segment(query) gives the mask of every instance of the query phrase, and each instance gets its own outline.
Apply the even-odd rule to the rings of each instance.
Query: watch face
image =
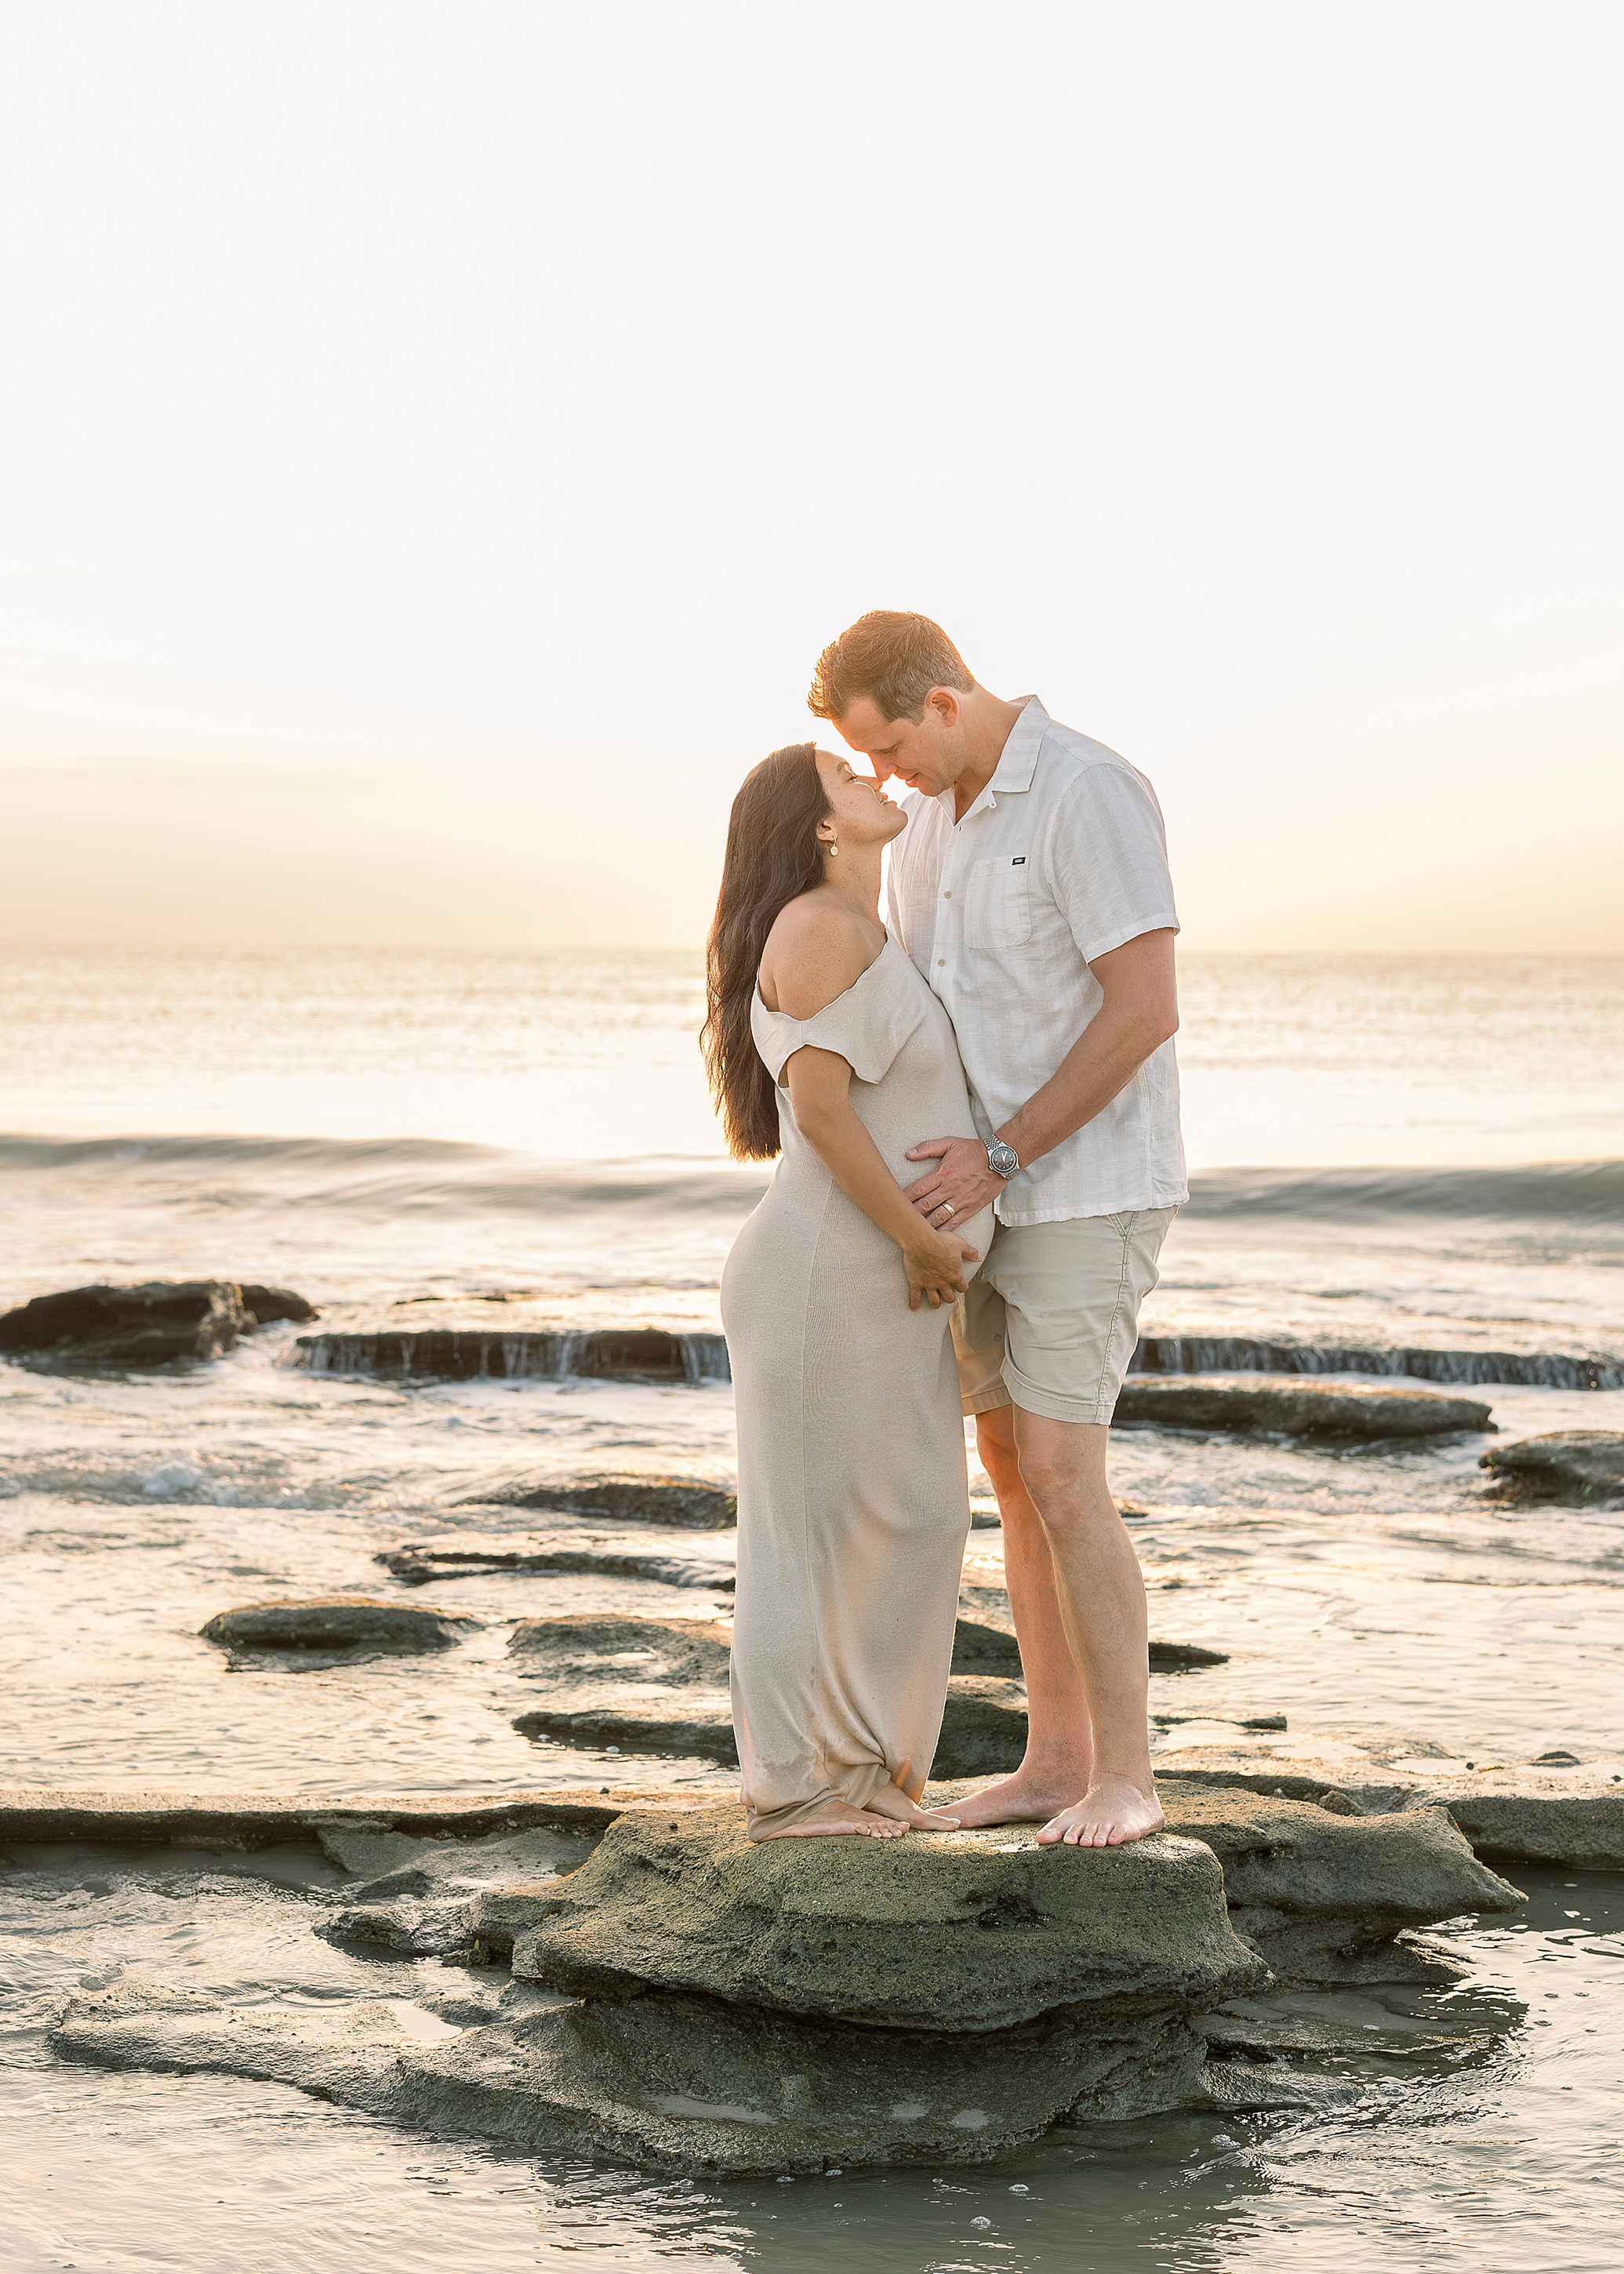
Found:
[[[989,1163],[994,1172],[1006,1178],[1019,1168],[1019,1157],[1012,1147],[1003,1141],[997,1141],[989,1148]]]

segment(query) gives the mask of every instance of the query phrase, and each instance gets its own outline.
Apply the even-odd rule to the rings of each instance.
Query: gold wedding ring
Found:
[[[953,1204],[950,1202],[946,1202],[943,1204],[947,1215],[951,1216],[954,1210]]]

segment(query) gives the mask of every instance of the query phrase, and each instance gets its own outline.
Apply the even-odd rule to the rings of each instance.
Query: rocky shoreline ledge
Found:
[[[1396,2044],[1403,2058],[1471,2058],[1482,2029],[1407,2022],[1393,1987],[1452,1982],[1460,1968],[1417,1930],[1519,1907],[1519,1892],[1478,1860],[1443,1809],[1414,1807],[1369,1818],[1327,1805],[1168,1780],[1166,1833],[1124,1849],[1040,1849],[1027,1826],[897,1841],[748,1842],[739,1807],[634,1790],[359,1797],[43,1792],[0,1794],[0,1849],[11,1868],[71,1848],[191,1850],[206,1874],[211,1853],[316,1850],[345,1882],[306,1897],[318,1937],[441,1977],[405,2012],[396,1994],[315,2007],[234,2003],[146,1974],[80,1986],[52,2022],[49,2042],[64,2057],[114,2067],[270,2078],[409,2126],[700,2172],[789,2173],[876,2165],[984,2163],[1052,2129],[1170,2109],[1327,2106],[1357,2091],[1336,2065]]]

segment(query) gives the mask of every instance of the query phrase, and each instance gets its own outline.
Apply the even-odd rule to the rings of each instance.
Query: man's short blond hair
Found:
[[[947,687],[967,693],[976,683],[951,640],[937,624],[918,614],[876,609],[863,615],[823,651],[816,667],[807,704],[816,716],[838,722],[855,698],[868,697],[886,722],[906,718],[917,724],[922,719],[926,699],[933,687]]]

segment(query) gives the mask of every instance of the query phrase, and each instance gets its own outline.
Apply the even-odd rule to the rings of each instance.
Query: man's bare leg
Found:
[[[1057,1811],[1038,1834],[1039,1841],[1096,1845],[1120,1844],[1157,1831],[1164,1822],[1150,1765],[1147,1722],[1147,1614],[1142,1572],[1106,1480],[1107,1426],[1058,1421],[1017,1408],[1013,1423],[1022,1478],[1041,1517],[1050,1548],[1060,1616],[1089,1706],[1094,1758],[1086,1788],[1071,1804]]]
[[[1003,1528],[1006,1583],[1021,1653],[1028,1701],[1028,1735],[1024,1760],[1015,1774],[953,1806],[965,1828],[1019,1821],[1047,1821],[1087,1790],[1092,1778],[1093,1748],[1087,1700],[1061,1616],[1049,1535],[1023,1480],[1016,1442],[1014,1407],[1006,1405],[977,1414],[977,1452],[996,1493]]]

